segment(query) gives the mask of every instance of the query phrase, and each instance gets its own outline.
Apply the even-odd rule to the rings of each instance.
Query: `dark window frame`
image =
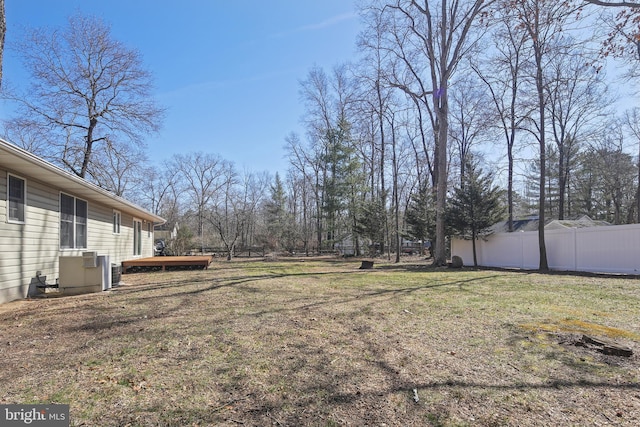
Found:
[[[16,175],[9,173],[7,175],[7,189],[6,193],[7,197],[7,222],[11,223],[22,224],[26,223],[26,215],[27,183],[26,179]],[[11,183],[19,183],[19,190],[20,194],[16,195],[14,192],[17,187]]]
[[[134,236],[133,243],[133,255],[138,256],[142,255],[142,219],[133,218],[133,232]]]
[[[88,238],[88,201],[78,198],[69,194],[61,192],[60,195],[60,240],[59,238],[60,249],[86,249]]]
[[[122,215],[120,211],[114,209],[113,212],[113,234],[117,235],[121,234],[121,229]]]

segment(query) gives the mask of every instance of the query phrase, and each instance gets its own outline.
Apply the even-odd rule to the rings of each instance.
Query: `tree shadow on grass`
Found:
[[[493,272],[510,273],[528,275],[535,274],[552,276],[585,277],[611,279],[640,280],[640,275],[617,273],[604,273],[576,271],[568,271],[554,270],[542,271],[534,269],[506,268],[502,267],[472,266],[465,266],[459,269],[448,267],[438,267],[425,263],[400,263],[388,264],[384,264],[376,265],[375,269],[391,271],[446,273],[449,274],[478,272]]]
[[[370,362],[386,375],[388,386],[379,387],[369,391],[357,390],[346,392],[336,390],[336,382],[347,383],[360,381],[357,377],[342,375],[338,378],[331,375],[314,375],[305,387],[297,389],[296,393],[300,396],[296,401],[268,402],[254,401],[247,405],[252,417],[266,419],[276,417],[282,425],[297,425],[302,421],[301,414],[306,412],[314,420],[325,419],[340,410],[344,413],[352,413],[363,407],[371,409],[357,415],[366,418],[367,423],[390,422],[389,413],[380,408],[391,395],[405,395],[405,406],[413,405],[414,410],[419,413],[416,418],[424,419],[435,410],[427,405],[413,401],[416,394],[422,398],[430,395],[435,391],[466,395],[474,392],[499,391],[514,391],[527,392],[539,390],[559,391],[591,389],[629,391],[636,392],[640,390],[640,384],[631,382],[627,383],[583,380],[579,379],[575,381],[563,380],[551,380],[539,383],[516,381],[504,384],[477,382],[453,379],[446,379],[434,381],[410,381],[398,375],[398,368],[379,357]],[[312,369],[322,372],[326,367],[317,366]],[[316,409],[309,413],[308,408],[315,405]]]
[[[490,379],[486,382],[457,379],[454,372],[449,373],[450,378],[431,380],[414,379],[402,373],[403,369],[400,361],[393,363],[388,359],[389,353],[388,344],[381,343],[374,337],[367,338],[365,334],[354,334],[354,344],[362,346],[370,356],[362,360],[361,373],[355,367],[345,372],[332,372],[329,360],[332,356],[321,358],[312,358],[318,351],[312,348],[308,349],[309,358],[304,357],[305,351],[301,355],[306,361],[302,369],[311,371],[302,387],[295,390],[300,397],[296,402],[289,401],[280,405],[273,402],[255,407],[251,409],[252,413],[268,417],[277,416],[282,425],[298,425],[302,420],[297,412],[290,409],[291,404],[301,412],[318,400],[323,402],[312,416],[316,419],[323,419],[337,412],[339,408],[344,409],[343,413],[353,413],[354,408],[369,408],[369,412],[359,414],[367,419],[365,424],[385,422],[390,421],[389,413],[383,410],[376,412],[393,395],[404,395],[405,405],[410,406],[420,413],[416,416],[423,421],[433,409],[423,403],[414,401],[416,394],[423,398],[432,395],[434,391],[446,392],[450,395],[458,394],[465,396],[473,392],[504,391],[534,392],[538,390],[547,390],[553,393],[576,392],[587,389],[640,392],[640,383],[632,381],[623,382],[618,378],[607,380],[595,380],[576,377],[576,379],[555,379],[535,381],[520,380],[516,378],[505,380],[496,377],[494,381]],[[351,390],[345,391],[344,384],[352,384]],[[560,394],[556,399],[560,405],[563,398]],[[549,357],[559,356],[552,352]],[[377,374],[383,377],[376,381]],[[371,388],[375,383],[380,386]],[[427,377],[430,372],[423,372]],[[433,373],[441,376],[440,372]],[[339,390],[337,384],[342,385]]]
[[[230,279],[223,279],[207,277],[187,277],[158,284],[135,285],[131,288],[124,287],[113,290],[126,297],[136,295],[129,303],[142,305],[158,299],[165,300],[169,298],[182,298],[182,302],[169,309],[165,310],[162,315],[167,316],[176,311],[186,308],[193,303],[192,297],[226,288],[237,288],[241,286],[241,292],[257,294],[268,291],[264,288],[248,285],[262,281],[282,279],[316,277],[336,275],[358,275],[367,274],[360,270],[347,271],[338,270],[325,272],[279,273],[237,277]],[[408,286],[380,285],[373,284],[363,288],[358,288],[356,292],[346,292],[337,297],[327,298],[313,302],[308,302],[309,298],[305,297],[296,300],[288,299],[286,304],[263,310],[254,311],[251,315],[257,317],[272,314],[314,309],[332,305],[347,304],[357,301],[383,297],[391,298],[431,289],[446,287],[456,287],[462,291],[468,291],[467,286],[477,282],[487,281],[500,276],[495,275],[447,281],[424,283]],[[76,327],[85,329],[92,327],[103,329],[116,325],[143,320],[136,316],[125,319],[108,319],[102,325],[99,321],[91,326],[85,325],[77,325]],[[161,290],[175,289],[173,293],[151,294],[149,290]],[[193,290],[193,285],[202,285]]]
[[[223,384],[224,389],[235,389],[241,400],[217,402],[213,407],[199,408],[186,398],[185,404],[163,409],[162,420],[156,425],[185,425],[198,422],[213,425],[233,418],[250,425],[304,425],[305,413],[316,423],[327,419],[339,410],[353,414],[355,407],[366,401],[368,423],[373,424],[391,420],[383,412],[377,413],[375,408],[386,396],[402,394],[409,405],[414,405],[412,398],[414,388],[420,395],[433,390],[459,391],[463,394],[477,390],[578,390],[582,388],[638,391],[640,387],[636,382],[613,382],[576,379],[526,382],[515,378],[510,381],[471,381],[457,379],[453,373],[440,379],[413,380],[400,373],[402,369],[377,340],[381,335],[366,336],[373,330],[365,328],[347,328],[343,339],[350,342],[337,341],[328,344],[310,345],[304,340],[293,341],[300,347],[294,358],[287,366],[291,374],[297,373],[295,396],[286,400],[278,400],[275,393],[269,401],[264,400],[255,383],[262,378],[255,379],[249,374],[239,380]],[[265,321],[254,318],[274,313],[293,312],[334,305],[384,297],[395,298],[415,292],[449,286],[466,291],[476,282],[501,277],[498,274],[457,280],[455,276],[437,282],[398,286],[372,284],[364,287],[347,287],[343,293],[339,289],[329,295],[307,295],[303,298],[293,295],[264,309],[262,302],[236,318],[242,322],[254,317],[252,325],[260,325],[258,337],[265,333]],[[343,270],[331,272],[282,273],[221,279],[206,277],[185,277],[160,284],[168,289],[175,288],[176,293],[159,295],[139,294],[155,288],[152,284],[119,289],[123,296],[133,296],[151,310],[158,306],[156,299],[179,298],[172,305],[161,307],[158,317],[167,316],[177,310],[181,316],[189,316],[191,305],[201,300],[199,295],[228,287],[238,287],[240,291],[254,293],[270,289],[249,285],[270,279],[345,274]],[[71,325],[77,331],[101,333],[112,328],[115,336],[138,331],[138,322],[147,322],[144,310],[133,313],[126,312],[132,301],[120,300],[127,308],[118,306],[102,315],[92,315],[96,305],[89,302],[85,306],[86,319]],[[351,365],[340,371],[332,368],[332,358],[348,345],[358,345],[370,354],[369,358],[360,357],[361,369]],[[244,349],[242,339],[234,339],[242,332],[234,332],[226,346],[240,352]],[[283,323],[281,317],[272,318],[271,332],[291,329],[290,323]],[[171,334],[172,339],[186,330],[156,329],[153,334]],[[280,366],[286,361],[276,352],[267,352],[268,357],[273,357],[274,365]],[[337,385],[356,384],[362,381],[369,387],[361,390]],[[359,304],[343,317],[345,324],[352,325],[350,315],[360,309]],[[423,421],[430,409],[420,405],[412,406],[419,409]],[[230,401],[237,412],[233,414],[222,410]],[[374,371],[384,380],[376,383],[376,376],[367,376],[368,370]],[[300,331],[311,324],[302,319]],[[61,354],[52,354],[51,360],[62,359]],[[199,329],[185,331],[193,335],[201,333]],[[292,331],[290,335],[283,335],[286,342],[297,332]],[[183,287],[195,283],[198,289]],[[213,334],[218,330],[211,328],[205,333]],[[357,270],[346,274],[363,274]],[[130,418],[134,424],[141,419]],[[321,357],[313,358],[316,353],[322,353]],[[78,310],[70,306],[64,310]],[[193,356],[198,359],[202,354],[198,353]],[[331,320],[326,326],[335,325]],[[157,335],[153,335],[148,339],[156,339]],[[268,377],[274,382],[277,377]],[[139,407],[145,413],[147,408]],[[232,296],[241,298],[242,294]]]

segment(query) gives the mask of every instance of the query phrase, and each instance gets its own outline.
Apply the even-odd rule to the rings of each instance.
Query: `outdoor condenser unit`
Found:
[[[59,290],[65,294],[70,295],[104,291],[111,288],[112,275],[111,266],[108,255],[97,256],[97,252],[83,252],[82,256],[63,256],[59,257]]]

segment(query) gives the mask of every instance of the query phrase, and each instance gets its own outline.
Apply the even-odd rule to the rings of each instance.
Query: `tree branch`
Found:
[[[640,3],[636,2],[629,2],[624,0],[615,2],[611,2],[602,0],[582,0],[588,3],[595,5],[609,7],[623,7],[636,8],[640,8]]]

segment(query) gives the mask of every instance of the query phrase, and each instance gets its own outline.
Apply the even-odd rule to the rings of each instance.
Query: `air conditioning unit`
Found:
[[[84,252],[82,253],[83,261],[84,268],[95,268],[98,266],[97,263],[97,252],[93,251],[89,252]]]
[[[96,252],[86,252],[79,256],[63,256],[59,257],[59,290],[66,295],[74,295],[107,290],[112,286],[112,273],[110,259],[108,255],[97,256]],[[96,254],[95,259],[92,254]]]

